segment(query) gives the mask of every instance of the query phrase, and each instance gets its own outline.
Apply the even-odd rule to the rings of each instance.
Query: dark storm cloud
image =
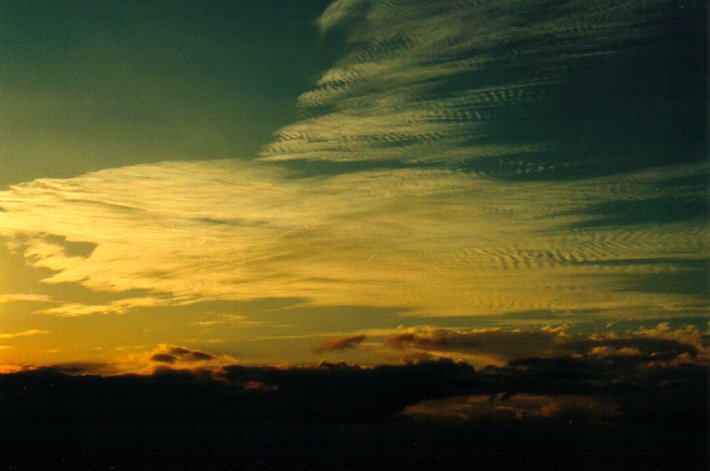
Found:
[[[340,338],[327,340],[323,341],[320,346],[316,348],[316,352],[327,352],[338,351],[357,348],[366,338],[367,334],[357,334]]]

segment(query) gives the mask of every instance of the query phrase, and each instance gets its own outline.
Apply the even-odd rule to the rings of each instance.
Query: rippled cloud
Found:
[[[693,143],[702,139],[704,112],[695,103],[703,100],[701,92],[702,62],[687,51],[704,38],[697,17],[703,17],[701,2],[689,2],[681,6],[671,1],[590,2],[576,1],[555,4],[539,0],[478,1],[364,1],[340,0],[333,3],[317,22],[327,39],[344,43],[344,51],[338,63],[322,74],[314,89],[301,95],[298,102],[307,117],[278,131],[276,140],[261,153],[264,160],[388,161],[456,163],[488,175],[518,178],[590,175],[675,161],[703,160],[703,152]],[[672,63],[688,71],[661,77],[658,70]]]
[[[698,302],[705,293],[644,285],[646,278],[702,277],[707,244],[704,221],[692,218],[657,224],[583,226],[595,217],[583,209],[610,200],[633,201],[666,194],[697,197],[695,188],[676,185],[667,191],[662,188],[667,179],[705,174],[703,165],[684,165],[572,182],[498,182],[462,171],[442,169],[375,170],[331,176],[305,176],[270,165],[233,160],[189,163],[167,163],[110,169],[69,179],[41,179],[15,186],[0,195],[0,233],[9,249],[22,254],[28,266],[50,270],[44,284],[79,284],[93,291],[118,294],[105,305],[58,300],[41,313],[64,316],[129,312],[134,309],[189,304],[219,300],[249,300],[274,297],[300,299],[313,305],[353,305],[408,308],[413,314],[444,315],[482,315],[541,309],[599,309],[639,316],[680,311]]]

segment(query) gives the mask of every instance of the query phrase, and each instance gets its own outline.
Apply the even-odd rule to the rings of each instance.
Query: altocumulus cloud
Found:
[[[325,11],[318,21],[322,33],[340,37],[347,46],[341,60],[321,76],[315,88],[299,97],[299,104],[311,117],[283,128],[261,157],[268,160],[385,161],[389,160],[455,162],[475,159],[474,168],[480,171],[515,175],[553,173],[578,168],[594,173],[607,157],[588,150],[580,156],[579,135],[570,132],[570,118],[579,123],[590,119],[620,123],[610,110],[623,108],[624,116],[638,122],[638,109],[646,109],[644,90],[655,78],[645,72],[670,45],[692,41],[692,37],[676,33],[675,24],[686,26],[696,13],[702,17],[702,2],[688,2],[680,9],[675,2],[641,0],[588,2],[580,0],[555,4],[540,0],[518,0],[500,1],[418,0],[406,2],[338,0]],[[611,98],[606,88],[576,75],[597,77],[601,83],[620,79],[615,73],[631,56],[640,70],[624,69],[637,88],[618,87],[623,91]],[[581,99],[569,91],[583,85],[588,96],[582,98],[588,116],[568,105]],[[648,56],[637,46],[647,41],[659,46]],[[497,168],[482,163],[492,160],[503,165]],[[667,53],[672,60],[680,60],[678,54]],[[614,99],[617,106],[605,106]],[[657,138],[646,132],[646,138]]]
[[[436,315],[482,315],[524,310],[602,308],[619,316],[674,311],[698,299],[690,293],[638,288],[645,293],[618,288],[624,281],[640,276],[682,273],[688,261],[703,259],[707,246],[703,222],[688,220],[659,225],[609,226],[580,229],[575,225],[589,217],[578,209],[613,198],[633,200],[666,193],[694,195],[692,187],[662,185],[668,178],[692,177],[703,171],[702,166],[686,165],[627,173],[622,180],[612,175],[575,182],[499,182],[457,170],[429,169],[372,170],[349,174],[293,178],[294,172],[266,164],[229,160],[225,161],[166,163],[109,169],[69,179],[42,179],[18,185],[0,193],[0,235],[11,250],[24,254],[27,265],[53,270],[43,283],[78,283],[95,291],[144,290],[139,297],[132,293],[106,304],[87,305],[67,301],[41,311],[47,314],[70,316],[103,313],[123,313],[136,309],[219,300],[245,300],[269,297],[300,298],[317,305],[358,305],[407,307],[413,311]],[[90,244],[93,249],[82,254],[68,250],[62,242]]]

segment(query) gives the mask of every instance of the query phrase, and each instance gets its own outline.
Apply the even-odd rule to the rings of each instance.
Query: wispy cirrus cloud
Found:
[[[32,294],[13,293],[9,294],[0,294],[0,304],[6,303],[23,302],[35,302],[39,303],[52,302],[52,300],[50,296],[39,294]]]
[[[8,339],[21,337],[25,337],[43,334],[49,334],[49,331],[34,329],[24,331],[11,333],[0,333],[0,339]]]

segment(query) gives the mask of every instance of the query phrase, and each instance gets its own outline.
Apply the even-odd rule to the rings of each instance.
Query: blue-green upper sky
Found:
[[[622,335],[682,339],[698,349],[707,326],[708,277],[707,54],[705,5],[699,1],[418,0],[89,2],[0,1],[0,317],[0,363],[29,364],[58,361],[106,361],[123,370],[144,371],[153,352],[177,345],[216,351],[220,362],[315,362],[328,354],[366,363],[396,361],[400,354],[452,354],[478,365],[512,359],[496,332],[529,329],[529,353],[554,352],[574,334],[599,339]],[[449,338],[492,337],[490,349],[451,348]],[[406,332],[411,342],[391,341]]]
[[[320,38],[313,22],[328,2],[170,1],[76,1],[2,1],[0,10],[0,186],[43,177],[66,177],[104,168],[144,162],[225,158],[253,158],[259,148],[270,141],[272,132],[298,117],[294,99],[311,85],[318,72],[327,66],[332,53]]]

